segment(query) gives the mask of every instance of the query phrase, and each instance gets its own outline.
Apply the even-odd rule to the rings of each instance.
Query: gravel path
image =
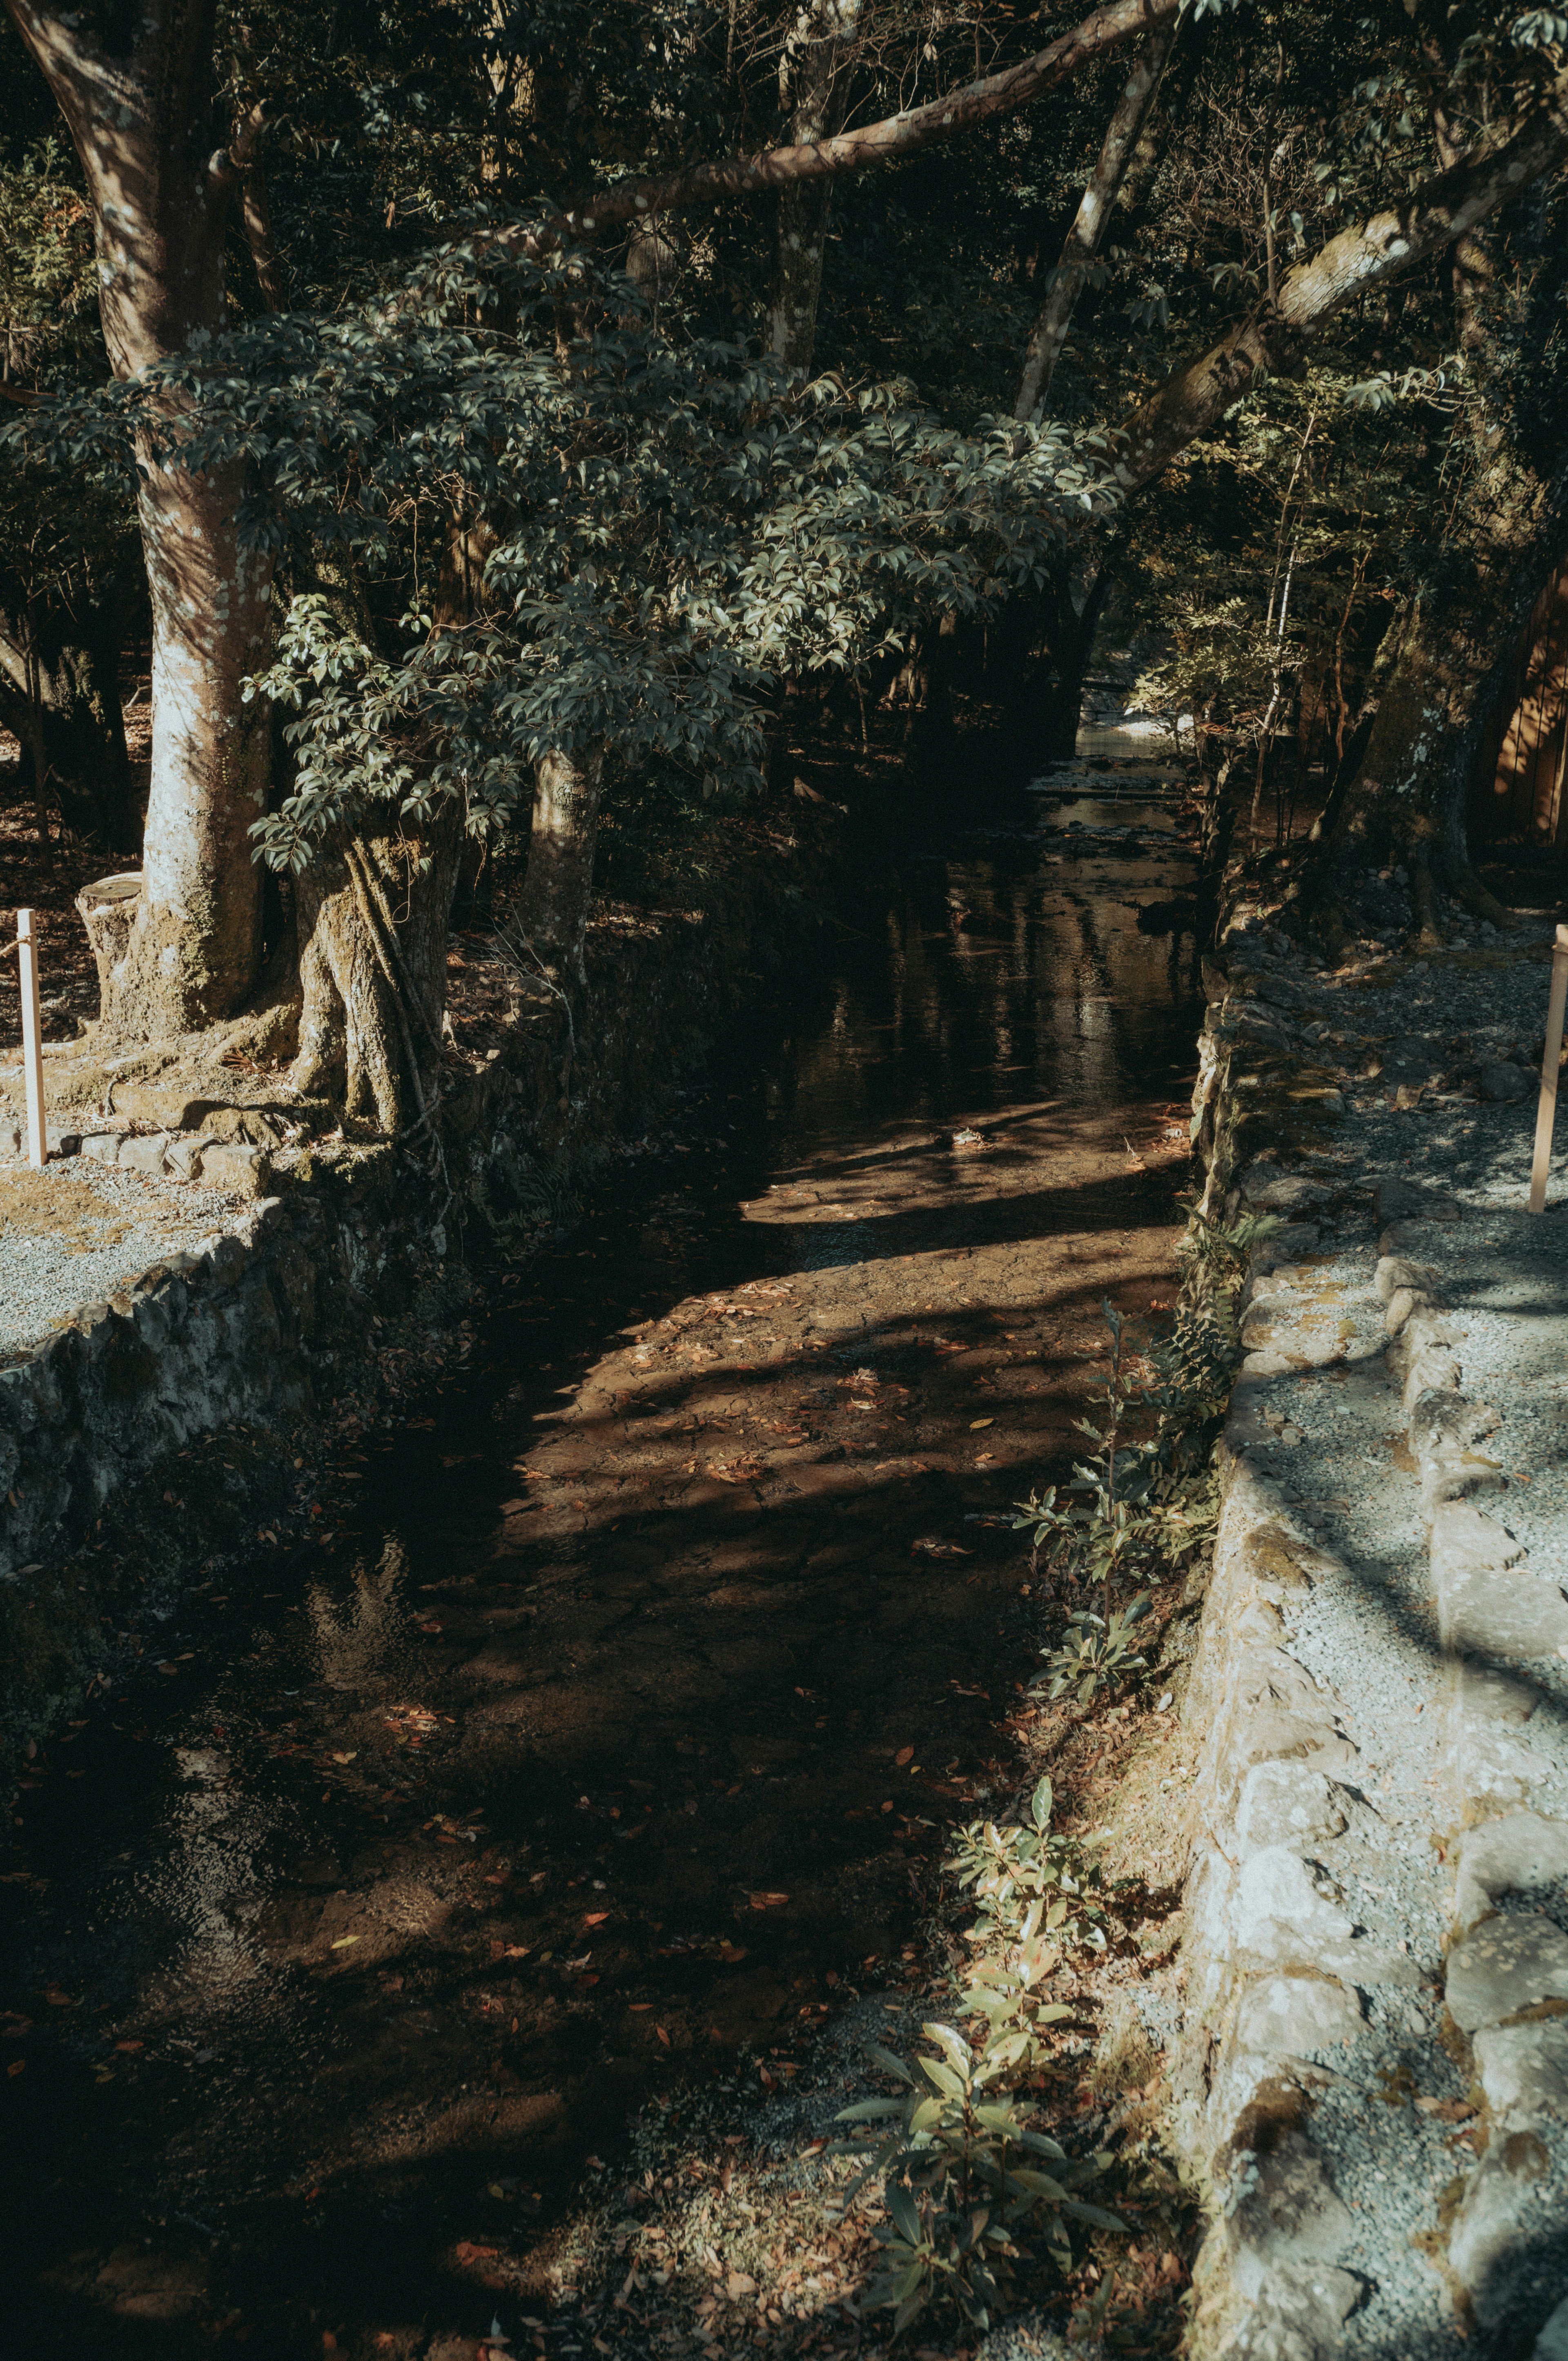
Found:
[[[1202,2099],[1227,2208],[1212,2236],[1253,2323],[1234,2350],[1262,2353],[1286,2329],[1316,2361],[1556,2352],[1535,2337],[1568,2290],[1568,2178],[1561,2135],[1568,2052],[1559,2015],[1568,1991],[1568,1143],[1562,1136],[1545,1215],[1525,1212],[1552,928],[1533,923],[1505,942],[1487,929],[1431,961],[1390,960],[1376,944],[1329,976],[1266,926],[1232,929],[1224,998],[1210,1010],[1207,1103],[1222,1115],[1211,1168],[1227,1215],[1269,1211],[1288,1224],[1253,1249],[1244,1302],[1245,1359],[1226,1432],[1229,1495],[1200,1674],[1216,1712],[1193,1883],[1191,1977],[1213,1993],[1222,2067]],[[1245,1696],[1261,1664],[1316,1727],[1293,1751],[1277,1733],[1251,1752]],[[1305,1795],[1302,1752],[1328,1775],[1313,1827],[1247,1801],[1259,1756],[1281,1796]],[[1291,2131],[1277,2150],[1258,2146],[1254,2116],[1268,2092],[1290,2092]],[[1268,2032],[1259,1992],[1296,1993]]]
[[[233,1222],[243,1202],[230,1192],[159,1180],[73,1156],[54,1159],[39,1172],[17,1158],[0,1158],[0,1367],[16,1362],[89,1304],[110,1299],[151,1266],[181,1252],[193,1252]]]

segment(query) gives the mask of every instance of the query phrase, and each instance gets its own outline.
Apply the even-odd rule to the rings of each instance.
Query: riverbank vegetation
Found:
[[[1328,946],[1354,921],[1339,855],[1405,867],[1428,934],[1452,895],[1496,919],[1464,828],[1475,755],[1526,618],[1563,548],[1562,159],[1568,153],[1568,19],[1551,10],[1393,4],[1353,18],[1257,0],[1118,0],[1082,17],[814,0],[797,8],[452,5],[428,18],[174,0],[140,14],[9,2],[12,107],[0,177],[7,336],[0,478],[0,714],[19,749],[8,778],[47,841],[62,829],[142,869],[133,925],[104,965],[105,1040],[181,1036],[250,1006],[269,958],[304,1090],[334,1095],[351,1126],[395,1133],[439,1101],[446,928],[463,882],[506,840],[529,847],[521,919],[545,990],[578,993],[601,810],[656,790],[685,807],[790,788],[800,731],[899,733],[930,763],[960,711],[980,710],[1032,758],[1069,744],[1107,603],[1158,653],[1144,688],[1201,763],[1211,850],[1298,862],[1279,891]],[[118,688],[145,666],[152,702],[145,780],[129,759]],[[1336,854],[1299,873],[1304,838]]]

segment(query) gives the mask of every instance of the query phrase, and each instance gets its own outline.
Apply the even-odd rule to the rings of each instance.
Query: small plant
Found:
[[[1084,1609],[1069,1614],[1068,1632],[1060,1644],[1046,1653],[1048,1674],[1048,1696],[1054,1700],[1073,1690],[1080,1704],[1088,1707],[1102,1689],[1108,1694],[1149,1671],[1146,1657],[1135,1653],[1135,1627],[1149,1612],[1149,1595],[1144,1592],[1106,1618]]]
[[[981,1911],[972,1936],[984,1949],[1028,1949],[1042,1932],[1061,1941],[1103,1949],[1105,1914],[1097,1898],[1098,1872],[1085,1868],[1074,1840],[1050,1829],[1054,1794],[1049,1777],[1043,1777],[1034,1790],[1027,1824],[976,1822],[958,1831],[943,1869],[956,1875],[960,1889],[972,1892]],[[1033,1979],[1025,1977],[1017,1986],[1023,2009]],[[980,1972],[993,1979],[1003,1971],[982,1967]]]
[[[878,2047],[869,2052],[877,2067],[905,2087],[902,2097],[872,2100],[845,2110],[836,2120],[869,2128],[837,2144],[836,2153],[871,2154],[871,2160],[845,2193],[846,2209],[867,2181],[880,2179],[890,2221],[872,2234],[883,2249],[883,2267],[868,2293],[869,2304],[893,2309],[895,2336],[934,2299],[947,2296],[982,2334],[1005,2299],[1022,2237],[1036,2237],[1064,2277],[1072,2267],[1068,2220],[1120,2232],[1127,2226],[1115,2215],[1073,2193],[1102,2174],[1113,2160],[1108,2153],[1072,2160],[1056,2141],[1028,2126],[1027,2109],[1005,2092],[1013,2068],[993,2026],[978,2054],[954,2027],[930,2021],[921,2028],[939,2054],[905,2060]]]
[[[1145,1403],[1146,1388],[1125,1350],[1123,1318],[1107,1298],[1102,1306],[1112,1338],[1105,1387],[1093,1400],[1102,1404],[1102,1424],[1080,1417],[1074,1426],[1100,1447],[1089,1460],[1075,1463],[1069,1490],[1088,1494],[1090,1499],[1058,1507],[1056,1487],[1016,1504],[1014,1530],[1034,1527],[1031,1566],[1036,1566],[1043,1548],[1069,1580],[1092,1580],[1100,1586],[1105,1619],[1113,1612],[1115,1584],[1123,1573],[1147,1557],[1157,1520],[1150,1511],[1149,1498],[1159,1466],[1149,1444],[1127,1444],[1121,1438],[1129,1415]]]
[[[1230,1225],[1214,1223],[1198,1210],[1195,1199],[1179,1199],[1188,1213],[1190,1225],[1177,1251],[1201,1279],[1223,1287],[1232,1286],[1242,1276],[1252,1247],[1281,1228],[1281,1217],[1269,1213],[1243,1213]]]

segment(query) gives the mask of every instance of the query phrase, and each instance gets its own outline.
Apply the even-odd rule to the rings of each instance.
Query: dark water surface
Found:
[[[561,1242],[496,1281],[472,1354],[418,1424],[345,1444],[330,1549],[271,1555],[159,1627],[144,1673],[53,1745],[17,1808],[5,1906],[6,2005],[23,2021],[5,2091],[5,2312],[23,2352],[198,2353],[238,2336],[265,2353],[412,2352],[542,2300],[529,2276],[590,2151],[611,2153],[630,2109],[685,2079],[777,2059],[850,1973],[871,1976],[910,1934],[911,1881],[969,1788],[1008,1776],[996,1719],[1030,1659],[1018,1554],[1006,1532],[972,1521],[1059,1468],[1104,1292],[1136,1312],[1167,1288],[1198,1011],[1186,853],[1172,837],[1173,791],[1126,763],[1058,774],[1002,825],[958,837],[844,919],[822,969],[780,994],[718,1083]],[[466,2279],[455,2240],[494,2246],[503,2299]]]

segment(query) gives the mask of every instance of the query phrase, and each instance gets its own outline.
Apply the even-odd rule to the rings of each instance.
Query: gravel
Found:
[[[52,1159],[40,1172],[16,1158],[0,1161],[0,1367],[16,1363],[88,1305],[113,1298],[153,1265],[178,1252],[195,1252],[233,1222],[245,1202],[229,1192],[159,1180],[74,1157]]]
[[[1272,1289],[1327,1299],[1342,1321],[1343,1356],[1327,1367],[1249,1376],[1263,1442],[1248,1452],[1340,1565],[1290,1607],[1290,1653],[1338,1697],[1361,1752],[1350,1828],[1321,1850],[1345,1910],[1370,1940],[1409,1950],[1420,1982],[1366,1990],[1363,2037],[1328,2057],[1308,2127],[1355,2227],[1335,2259],[1368,2280],[1367,2299],[1343,2324],[1337,2350],[1348,2361],[1438,2361],[1468,2349],[1450,2290],[1429,2255],[1444,2194],[1485,2147],[1456,2122],[1471,2094],[1442,2038],[1442,1984],[1453,1891],[1450,1824],[1458,1806],[1448,1754],[1451,1672],[1440,1643],[1420,1488],[1375,1279],[1379,1243],[1376,1185],[1398,1179],[1430,1191],[1447,1218],[1401,1229],[1400,1251],[1432,1265],[1462,1363],[1464,1397],[1498,1412],[1497,1432],[1483,1445],[1502,1482],[1478,1502],[1520,1545],[1523,1567],[1568,1588],[1568,1137],[1560,1134],[1545,1216],[1526,1212],[1552,928],[1532,920],[1516,932],[1416,961],[1374,954],[1335,977],[1313,972],[1282,938],[1262,929],[1232,942],[1231,973],[1250,972],[1258,995],[1228,1016],[1240,1036],[1310,1060],[1341,1100],[1300,1147],[1259,1158],[1241,1179],[1246,1201],[1288,1211],[1295,1224],[1255,1253],[1251,1295],[1263,1310]],[[1549,1769],[1530,1798],[1537,1811],[1568,1814],[1568,1663],[1532,1658],[1528,1675],[1540,1698],[1530,1741]],[[1568,1925],[1568,1896],[1545,1905]]]

